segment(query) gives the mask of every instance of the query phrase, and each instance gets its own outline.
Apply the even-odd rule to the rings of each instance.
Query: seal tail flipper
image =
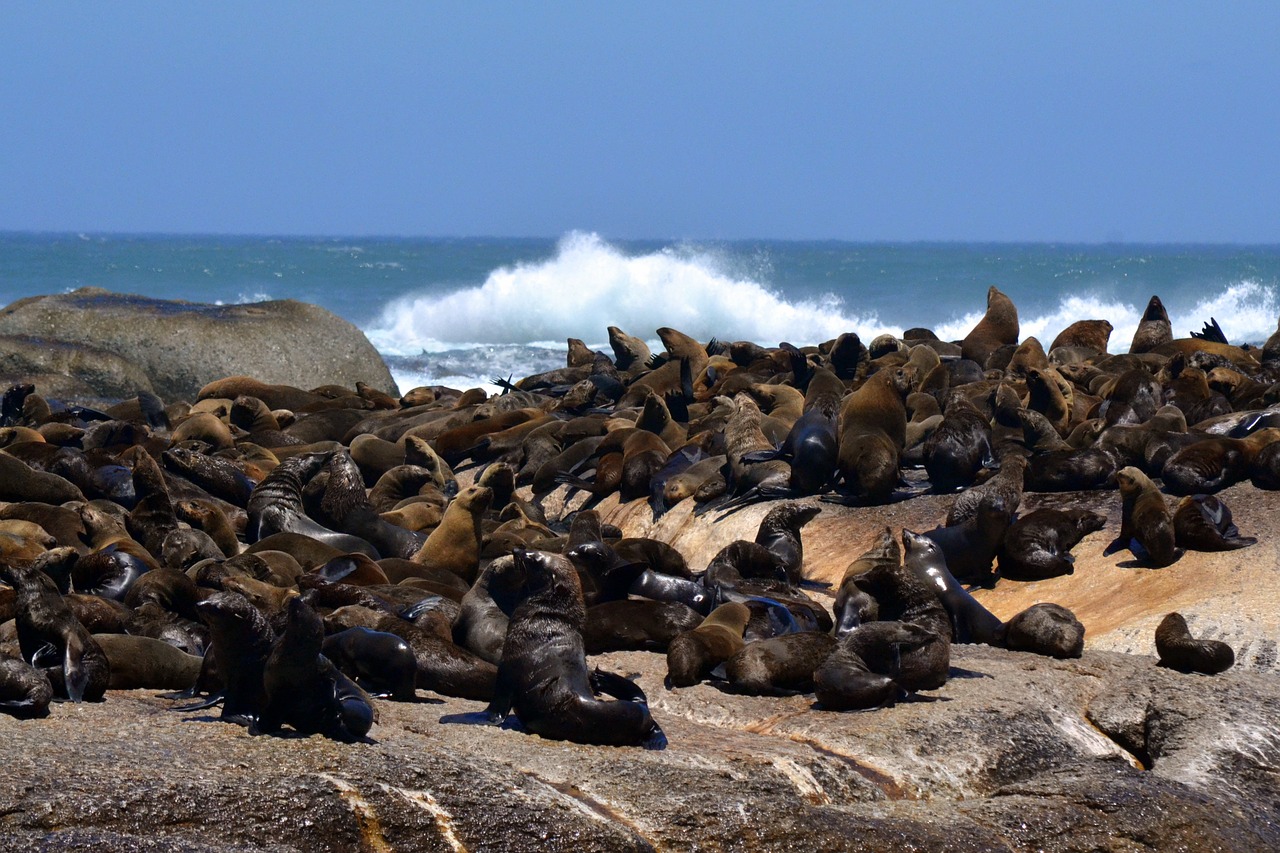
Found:
[[[665,734],[656,722],[653,722],[646,738],[642,743],[643,748],[647,750],[662,750],[666,748],[668,744],[668,740]]]
[[[187,712],[207,709],[215,706],[223,702],[225,697],[220,693],[212,695],[205,700],[191,705],[175,706],[169,710],[180,712]],[[168,694],[177,697],[181,694]]]

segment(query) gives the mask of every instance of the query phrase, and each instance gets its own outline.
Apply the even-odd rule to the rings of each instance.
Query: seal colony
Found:
[[[357,742],[372,732],[380,701],[416,701],[423,690],[485,703],[483,712],[443,721],[515,725],[546,738],[660,749],[667,741],[643,691],[628,677],[591,668],[587,655],[636,648],[666,655],[669,690],[709,680],[724,690],[765,695],[814,694],[819,710],[864,710],[920,697],[946,684],[952,643],[977,643],[1055,657],[1079,657],[1085,630],[1069,609],[1046,601],[1001,621],[972,596],[971,588],[1071,574],[1071,548],[1105,525],[1105,515],[1085,509],[1019,511],[1025,491],[1096,492],[1094,510],[1122,506],[1110,552],[1128,550],[1143,570],[1159,570],[1189,549],[1223,551],[1251,546],[1216,493],[1245,478],[1266,489],[1280,482],[1280,331],[1260,350],[1200,337],[1175,339],[1155,296],[1127,355],[1107,354],[1111,323],[1085,320],[1064,330],[1047,352],[1035,337],[1020,340],[1015,304],[992,286],[985,316],[961,342],[944,342],[924,328],[864,343],[853,333],[810,347],[696,340],[671,328],[658,329],[664,352],[610,326],[611,357],[570,339],[566,367],[519,380],[493,398],[478,389],[414,388],[398,400],[364,385],[306,390],[231,376],[204,387],[195,401],[165,402],[148,393],[101,411],[43,398],[31,384],[11,387],[0,401],[0,580],[0,712],[41,717],[54,699],[101,701],[113,686],[173,690],[177,712],[222,705],[221,719],[267,734],[282,728]],[[944,524],[924,531],[886,528],[875,546],[854,558],[831,596],[806,579],[803,529],[829,502],[855,508],[904,500],[925,492],[956,495]],[[774,502],[753,539],[735,540],[701,566],[657,538],[625,537],[593,508],[615,492],[661,516],[687,501],[707,523],[755,502]],[[1218,673],[1235,660],[1221,641],[1194,640],[1180,614],[1170,614],[1152,640],[1165,666]],[[1164,492],[1187,496],[1173,509]]]

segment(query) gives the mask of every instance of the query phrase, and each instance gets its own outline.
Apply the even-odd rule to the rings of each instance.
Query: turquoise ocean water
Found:
[[[0,302],[87,286],[164,298],[230,303],[292,298],[317,303],[360,327],[384,356],[402,389],[440,382],[467,387],[564,365],[564,339],[574,336],[606,351],[608,324],[656,341],[655,328],[670,325],[700,338],[817,344],[849,329],[868,339],[914,326],[930,326],[945,340],[962,337],[983,312],[987,287],[994,283],[1019,306],[1022,336],[1037,335],[1046,346],[1061,328],[1078,319],[1106,318],[1115,325],[1110,351],[1124,352],[1150,295],[1161,295],[1178,335],[1185,335],[1213,316],[1232,342],[1262,342],[1275,330],[1280,310],[1280,246],[1114,245],[931,243],[881,244],[779,241],[689,242],[617,241],[577,232],[555,239],[310,238],[0,234]]]

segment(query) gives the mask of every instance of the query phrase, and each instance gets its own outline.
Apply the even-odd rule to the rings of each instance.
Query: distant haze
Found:
[[[1280,4],[1270,3],[464,3],[70,4],[7,4],[0,14],[0,231],[556,236],[578,229],[618,238],[1280,243]]]

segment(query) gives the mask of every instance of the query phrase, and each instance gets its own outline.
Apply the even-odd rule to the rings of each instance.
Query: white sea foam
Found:
[[[671,326],[700,339],[753,340],[773,345],[784,340],[802,344],[822,342],[848,330],[870,338],[890,329],[873,314],[863,317],[848,315],[841,300],[831,294],[814,301],[788,301],[759,282],[733,273],[714,252],[686,252],[673,248],[640,255],[628,255],[593,234],[573,233],[561,240],[556,255],[545,261],[495,269],[482,284],[440,296],[412,296],[392,301],[367,335],[384,354],[410,354],[458,348],[469,344],[555,342],[561,347],[567,337],[604,339],[607,326],[616,325],[637,336],[652,337],[658,327]]]

